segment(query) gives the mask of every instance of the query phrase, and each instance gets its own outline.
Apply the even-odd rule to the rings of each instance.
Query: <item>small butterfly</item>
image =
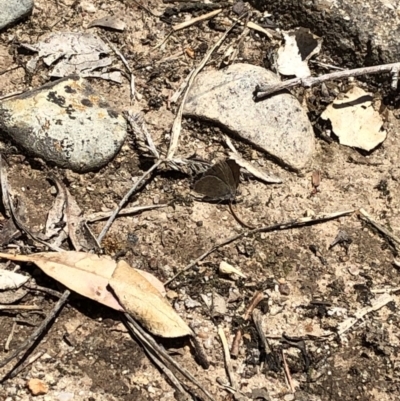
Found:
[[[240,166],[233,160],[223,160],[210,167],[194,185],[194,190],[198,193],[204,196],[204,200],[217,201],[224,201],[228,200],[231,202],[235,199],[240,176]]]

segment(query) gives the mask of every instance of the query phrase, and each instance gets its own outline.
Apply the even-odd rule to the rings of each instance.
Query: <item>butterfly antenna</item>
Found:
[[[255,229],[255,227],[250,226],[245,223],[241,220],[233,209],[232,204],[232,200],[230,200],[229,204],[229,208],[231,213],[237,222],[244,227],[251,230]]]

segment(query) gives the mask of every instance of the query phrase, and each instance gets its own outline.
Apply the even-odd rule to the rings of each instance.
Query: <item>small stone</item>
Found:
[[[284,397],[284,401],[293,401],[295,398],[294,394],[286,394]]]
[[[191,309],[202,306],[201,305],[201,303],[189,297],[185,299],[184,303],[186,308],[189,309]]]
[[[93,13],[97,12],[97,8],[96,7],[92,2],[83,0],[83,1],[80,2],[80,5],[83,11],[85,11],[89,13]]]
[[[19,20],[27,16],[32,12],[33,6],[33,0],[8,0],[6,1],[2,1],[0,7],[1,10],[0,15],[0,30],[6,27],[15,23]]]
[[[75,394],[70,392],[66,392],[62,391],[57,394],[56,395],[58,401],[73,401]]]
[[[233,5],[232,10],[235,14],[240,15],[244,12],[245,8],[245,6],[244,2],[240,1],[238,1]]]
[[[214,292],[212,296],[212,306],[213,316],[217,315],[224,316],[228,312],[225,300],[221,295],[215,292]]]
[[[290,288],[287,283],[280,283],[279,286],[279,293],[280,291],[281,295],[285,295],[286,296],[290,295]]]
[[[172,290],[169,290],[168,292],[167,290],[166,297],[171,300],[178,298],[178,293]]]
[[[6,100],[0,103],[0,129],[9,135],[11,139],[31,153],[61,167],[70,169],[81,173],[96,170],[106,164],[114,157],[121,147],[127,134],[127,124],[125,119],[111,108],[104,98],[94,92],[87,81],[81,78],[65,78],[45,85],[40,88]]]
[[[46,383],[39,379],[30,379],[27,384],[27,386],[32,395],[34,395],[34,396],[47,394],[48,390],[48,386]]]

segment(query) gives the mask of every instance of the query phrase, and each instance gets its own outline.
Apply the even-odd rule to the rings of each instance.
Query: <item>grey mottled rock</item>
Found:
[[[31,153],[59,166],[79,172],[85,172],[95,170],[101,167],[111,160],[119,150],[123,143],[127,132],[126,120],[112,109],[102,97],[95,93],[84,79],[72,78],[66,78],[47,84],[40,88],[23,94],[0,103],[0,130],[6,133],[19,145]]]
[[[312,0],[308,1],[290,0],[249,0],[255,7],[263,11],[267,11],[274,15],[275,20],[283,30],[298,26],[309,27],[314,33],[323,38],[323,48],[331,53],[337,66],[358,67],[396,62],[400,59],[400,8],[398,0]]]
[[[27,16],[31,13],[33,6],[33,0],[0,0],[0,30],[8,26],[13,24],[18,21],[18,20]]]
[[[312,127],[305,112],[295,98],[287,93],[276,95],[260,102],[254,102],[252,96],[256,85],[262,83],[269,83],[278,81],[277,76],[264,68],[248,64],[234,64],[226,69],[218,71],[207,71],[200,74],[195,81],[188,95],[184,110],[184,115],[209,120],[224,127],[235,135],[263,150],[285,165],[295,170],[299,170],[306,166],[312,156],[314,148],[314,135]]]

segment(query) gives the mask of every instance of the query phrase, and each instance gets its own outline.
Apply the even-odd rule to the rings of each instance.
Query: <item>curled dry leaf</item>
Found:
[[[142,323],[151,333],[165,337],[176,337],[192,335],[192,331],[163,297],[161,293],[156,287],[163,289],[162,283],[149,273],[145,275],[122,261],[118,262],[107,256],[100,256],[83,252],[67,251],[69,252],[48,252],[29,255],[16,255],[0,253],[0,257],[11,260],[34,263],[45,273],[73,291],[119,311],[123,311],[129,313]]]

